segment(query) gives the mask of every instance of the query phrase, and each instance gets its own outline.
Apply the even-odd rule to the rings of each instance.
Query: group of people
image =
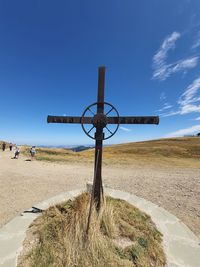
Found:
[[[31,147],[29,153],[30,151],[31,159],[33,159],[35,157],[36,153],[36,148],[37,147],[33,146]],[[20,154],[20,149],[17,145],[15,148],[14,159],[18,159]],[[2,151],[5,151],[6,147],[6,143],[4,141],[2,144]],[[9,148],[11,152],[13,148],[13,144],[11,143],[10,142],[9,147]]]
[[[20,151],[19,147],[17,145],[15,148],[15,154],[14,158],[17,159],[19,157]],[[2,145],[2,151],[4,152],[6,150],[6,146],[7,146],[5,142],[3,142]],[[11,152],[13,148],[13,144],[11,143],[9,143],[9,149]]]
[[[2,144],[2,150],[5,151],[6,147],[6,143],[4,141]],[[13,145],[14,144],[10,143],[9,146],[10,151],[12,151]]]

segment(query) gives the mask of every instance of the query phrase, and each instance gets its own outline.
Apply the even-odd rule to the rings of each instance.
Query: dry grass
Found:
[[[21,259],[21,263],[17,267],[46,267],[58,267],[62,266],[69,267],[136,267],[148,267],[152,266],[161,267],[165,265],[165,257],[161,245],[162,236],[156,229],[149,216],[139,210],[126,202],[118,199],[107,198],[99,215],[97,215],[93,206],[90,229],[88,236],[85,235],[86,230],[88,211],[89,195],[85,193],[78,197],[73,201],[70,200],[65,203],[50,208],[44,212],[42,216],[37,219],[32,227],[33,237],[35,241],[31,251]],[[128,240],[128,246],[124,246],[123,240]]]
[[[36,148],[36,159],[40,161],[59,162],[71,162],[75,163],[86,162],[92,162],[93,160],[92,156],[86,157],[85,156],[82,152],[73,152],[73,151],[69,149],[55,148]],[[24,156],[30,157],[30,151],[29,153],[30,147],[23,146],[22,148],[22,152]]]
[[[190,137],[188,138],[174,138],[155,140],[142,142],[130,143],[106,147],[104,151],[104,159],[111,163],[119,162],[126,164],[136,163],[140,162],[142,164],[149,164],[169,165],[183,167],[193,167],[200,168],[200,137]]]
[[[187,138],[177,138],[163,139],[150,141],[131,143],[109,146],[111,147],[104,147],[103,158],[103,164],[113,164],[128,165],[133,164],[142,165],[146,164],[147,165],[173,166],[193,168],[200,168],[200,137],[189,137]],[[94,154],[94,149],[92,149],[80,152],[74,152],[70,150],[66,149],[50,149],[37,149],[37,160],[44,160],[49,161],[82,163],[89,162],[93,162]]]

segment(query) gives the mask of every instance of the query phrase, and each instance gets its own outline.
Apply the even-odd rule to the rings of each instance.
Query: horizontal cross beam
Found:
[[[125,116],[123,117],[107,117],[107,124],[151,124],[159,124],[159,117],[157,116]],[[50,123],[75,123],[93,124],[93,117],[85,117],[67,116],[48,116],[47,118],[47,122]]]
[[[142,124],[159,124],[159,117],[157,116],[127,116],[121,117],[121,115],[118,119],[118,117],[107,117],[107,123],[110,124]]]
[[[81,117],[75,116],[50,116],[50,114],[47,118],[47,122],[50,123],[76,123],[74,124],[79,123],[80,125],[81,121]],[[90,117],[84,117],[83,119],[83,123],[86,124],[92,124],[92,119],[94,118]]]

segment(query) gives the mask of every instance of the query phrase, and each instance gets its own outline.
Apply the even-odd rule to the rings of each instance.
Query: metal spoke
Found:
[[[105,128],[110,132],[108,133],[112,134],[114,133],[110,131],[107,126]]]
[[[113,107],[104,115],[108,115],[114,108]]]
[[[89,107],[88,109],[94,116],[95,114]]]
[[[92,130],[94,127],[94,125],[87,133],[89,134]]]

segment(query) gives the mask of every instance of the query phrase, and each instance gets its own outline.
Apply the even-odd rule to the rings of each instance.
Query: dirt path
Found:
[[[4,152],[0,151],[0,226],[1,226],[26,209],[39,202],[65,191],[76,189],[84,187],[87,181],[92,180],[93,174],[93,166],[88,164],[62,164],[33,161],[26,161],[26,158],[20,157],[18,160],[12,159],[13,153],[6,151]],[[142,167],[132,165],[130,166],[104,166],[103,171],[103,175],[104,185],[110,187],[126,191],[145,198],[163,207],[181,219],[194,233],[200,237],[200,169],[182,169],[171,167],[155,167]]]

